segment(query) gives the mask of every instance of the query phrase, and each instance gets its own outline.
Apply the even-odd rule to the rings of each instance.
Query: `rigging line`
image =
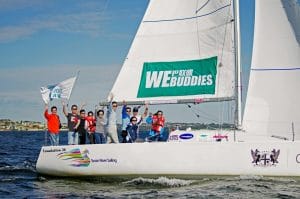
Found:
[[[214,122],[218,123],[218,121],[214,119],[201,115],[197,114],[192,108],[191,110],[199,119],[200,117]],[[185,104],[189,107],[187,108],[191,108],[191,105],[187,104]]]
[[[199,112],[203,114],[207,115],[213,118],[214,116],[208,113],[206,113],[205,111],[203,111],[196,108],[195,107],[193,109],[197,110]],[[191,108],[191,107],[188,107]],[[189,105],[190,106],[190,105]]]
[[[222,48],[220,58],[220,63],[219,61],[220,66],[222,66],[222,62],[224,51],[225,42],[227,33],[228,24],[233,22],[235,20],[231,20],[230,22],[228,21],[230,13],[230,10],[232,9],[228,9],[228,11],[225,25],[224,29],[225,28],[223,40],[222,44]]]
[[[169,19],[153,20],[146,20],[142,22],[146,23],[152,23],[161,22],[165,22],[180,21],[193,19],[198,18],[204,17],[215,13],[227,7],[231,6],[231,4],[229,4],[224,6],[223,6],[217,9],[205,14],[201,15],[199,15],[191,17],[180,18],[174,19]]]
[[[196,9],[196,14],[208,4],[210,0],[206,0],[208,1],[202,5],[197,11]],[[197,4],[198,4],[198,3],[197,2]],[[198,7],[198,6],[197,5],[197,7]]]
[[[223,57],[225,44],[226,40],[228,25],[229,24],[228,21],[230,14],[231,9],[228,9],[227,13],[226,22],[224,28],[224,34],[222,44],[222,48],[220,57],[219,66],[220,68],[222,65]],[[220,109],[221,111],[219,113],[219,126],[221,129],[221,123],[223,123],[224,111],[224,103],[220,103]],[[220,81],[220,75],[218,78],[218,89],[219,91]],[[229,3],[232,4],[232,2]],[[229,21],[232,22],[232,21],[233,20]]]

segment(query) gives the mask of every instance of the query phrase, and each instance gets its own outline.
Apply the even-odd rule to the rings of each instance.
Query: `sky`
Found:
[[[44,105],[40,92],[40,87],[59,82],[76,75],[79,70],[79,77],[73,90],[69,104],[79,104],[86,103],[86,111],[93,110],[96,104],[106,99],[118,74],[148,4],[148,0],[62,0],[0,0],[0,119],[44,121],[43,115]],[[242,47],[242,70],[246,73],[242,76],[243,82],[243,96],[245,96],[251,59],[252,45],[254,0],[243,0],[240,4]],[[150,111],[163,110],[168,121],[175,122],[214,122],[217,116],[212,113],[216,105],[209,104],[202,107],[189,108],[185,105],[177,105],[150,107]],[[62,117],[60,101],[55,101],[50,105],[58,105],[58,111]],[[200,114],[200,118],[194,116]]]

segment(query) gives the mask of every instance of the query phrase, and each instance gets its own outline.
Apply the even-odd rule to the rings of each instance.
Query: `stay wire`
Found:
[[[186,104],[189,109],[190,107],[190,110],[194,113],[197,118],[203,118],[208,120],[214,122],[218,123],[218,121],[209,117],[204,116],[199,114],[193,109],[191,105],[187,104]]]

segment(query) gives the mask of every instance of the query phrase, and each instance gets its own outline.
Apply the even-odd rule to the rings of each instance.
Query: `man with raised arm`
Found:
[[[46,103],[45,106],[44,116],[47,120],[48,131],[50,136],[50,141],[52,146],[56,146],[59,145],[59,136],[60,120],[58,115],[57,114],[57,108],[56,106],[52,106],[51,108],[51,112],[49,115],[48,110],[48,106]]]
[[[79,122],[80,118],[78,114],[78,108],[75,104],[71,106],[71,113],[68,113],[67,111],[67,107],[65,103],[65,102],[62,101],[63,107],[63,112],[66,117],[67,117],[68,135],[68,144],[71,145],[75,145],[79,144],[78,139],[78,133],[75,129],[76,124]]]
[[[113,101],[113,97],[114,97],[112,93],[111,92],[110,96],[108,108],[107,113],[107,139],[108,143],[119,143],[118,139],[117,126],[117,112],[116,114],[117,107],[118,105],[116,101]]]

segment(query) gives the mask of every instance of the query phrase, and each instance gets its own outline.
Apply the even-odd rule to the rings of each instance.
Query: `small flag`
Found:
[[[45,103],[48,104],[51,100],[56,99],[64,99],[69,100],[71,93],[72,90],[76,80],[77,76],[70,78],[59,83],[54,85],[49,85],[46,87],[41,87],[40,92],[41,90],[42,97]]]

